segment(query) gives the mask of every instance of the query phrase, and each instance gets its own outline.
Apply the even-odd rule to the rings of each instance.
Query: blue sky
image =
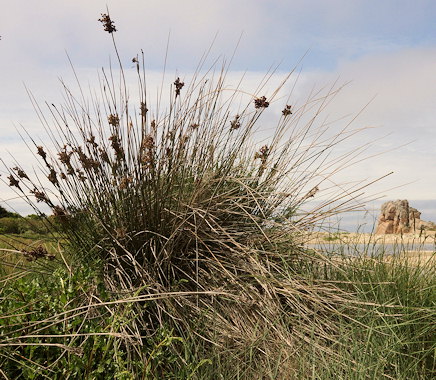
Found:
[[[114,58],[110,39],[97,20],[108,7],[118,29],[115,37],[126,65],[142,48],[146,55],[146,64],[151,73],[161,70],[167,42],[169,36],[168,70],[177,73],[192,72],[202,54],[214,42],[211,57],[230,56],[238,44],[231,68],[236,73],[247,71],[252,79],[261,78],[271,65],[280,63],[279,72],[286,72],[297,64],[302,73],[298,92],[303,94],[315,86],[325,86],[336,81],[339,85],[350,81],[329,110],[333,118],[356,113],[374,98],[356,122],[358,126],[374,127],[363,138],[376,141],[372,153],[387,152],[383,155],[367,161],[357,174],[370,178],[394,171],[393,175],[374,187],[374,192],[385,196],[386,200],[399,198],[423,201],[423,218],[436,220],[436,207],[428,206],[436,197],[436,2],[432,1],[286,0],[183,0],[92,0],[68,0],[10,1],[0,0],[0,145],[0,157],[7,158],[7,149],[27,160],[26,153],[13,126],[21,124],[31,131],[41,131],[22,83],[33,91],[38,99],[61,104],[59,77],[72,78],[65,51],[69,54],[79,75],[87,78]],[[8,197],[7,189],[0,188],[3,198]]]

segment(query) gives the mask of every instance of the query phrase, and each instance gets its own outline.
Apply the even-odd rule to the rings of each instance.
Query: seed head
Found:
[[[120,182],[119,189],[122,190],[126,189],[129,185],[131,182],[132,184],[132,178],[127,176],[123,176]]]
[[[45,247],[39,246],[38,247],[30,251],[24,250],[21,251],[25,258],[29,261],[35,261],[41,258],[45,258],[49,260],[52,260],[56,257],[52,254],[48,253],[48,252]]]
[[[142,149],[151,150],[153,150],[154,146],[155,146],[153,137],[150,135],[146,135],[143,139],[142,143],[141,145]]]
[[[142,153],[141,161],[144,165],[144,166],[148,168],[152,168],[154,165],[154,157],[155,143],[153,137],[150,135],[146,135],[143,140],[141,146],[141,147],[145,152]]]
[[[92,159],[92,158],[85,156],[87,155],[83,152],[82,147],[78,147],[73,150],[78,154],[79,158],[80,163],[81,161],[82,166],[85,170],[96,169],[100,167],[100,163],[97,161]]]
[[[58,153],[59,161],[64,164],[68,166],[71,166],[70,161],[72,153],[73,152],[67,152],[66,147],[66,145],[64,145],[64,147],[62,151]]]
[[[42,160],[46,160],[46,157],[47,155],[42,146],[37,146],[37,154],[41,156],[44,159]]]
[[[234,119],[231,121],[230,122],[231,128],[229,129],[234,130],[239,129],[241,125],[239,121],[240,116],[238,115],[236,115]]]
[[[89,138],[85,141],[88,143],[93,147],[96,148],[98,147],[98,145],[95,141],[95,137],[92,133]]]
[[[155,132],[157,131],[157,127],[156,120],[152,120],[151,123],[151,129],[154,133]]]
[[[20,168],[18,167],[14,167],[13,170],[15,170],[17,173],[18,177],[26,179],[30,179],[29,178],[25,172]]]
[[[26,259],[26,260],[30,261],[34,261],[43,258],[45,258],[49,260],[54,260],[55,256],[47,251],[41,244],[40,246],[30,251],[23,249],[21,252]]]
[[[52,182],[54,185],[58,185],[59,184],[57,179],[57,175],[56,171],[52,168],[51,167],[49,175],[47,177],[51,183]]]
[[[111,145],[115,152],[116,156],[118,160],[122,159],[124,156],[124,151],[122,146],[117,135],[113,135],[109,137],[110,142],[111,140]]]
[[[180,81],[180,80],[179,76],[174,83],[175,87],[175,89],[176,97],[180,95],[180,91],[184,86],[184,82]]]
[[[261,108],[267,108],[269,106],[269,102],[266,101],[266,97],[264,96],[260,97],[262,98],[257,98],[254,100],[255,106],[256,109]]]
[[[104,28],[104,30],[108,32],[108,33],[112,33],[118,30],[115,27],[114,22],[113,22],[108,14],[101,14],[101,18],[97,20],[99,21],[103,24]]]
[[[108,117],[108,123],[113,126],[115,127],[119,126],[119,121],[120,123],[119,117],[115,114],[110,114]]]
[[[118,239],[124,239],[127,235],[127,231],[125,227],[115,228],[115,237]]]
[[[38,191],[35,187],[31,192],[35,197],[37,201],[37,202],[41,202],[48,203],[50,202],[48,198],[47,197],[44,192]]]
[[[268,157],[269,153],[269,149],[267,145],[265,145],[260,148],[259,152],[256,152],[254,158],[256,159],[260,159],[262,163],[262,164],[266,164],[265,163]]]
[[[83,182],[85,182],[86,178],[87,179],[84,174],[84,172],[79,169],[76,169],[76,172],[78,176],[78,179]]]
[[[61,222],[65,222],[69,220],[71,217],[63,207],[56,205],[58,206],[54,206],[52,210],[53,210],[53,216],[58,220]]]
[[[13,187],[12,186],[16,187],[20,189],[19,182],[12,174],[6,178],[10,179],[9,180],[9,186]]]
[[[103,162],[105,162],[109,164],[110,162],[109,156],[106,150],[105,150],[101,148],[99,150],[100,154],[100,158],[101,158]]]
[[[285,116],[285,117],[292,114],[292,106],[290,105],[286,105],[284,109],[282,111],[283,116]]]
[[[147,112],[148,112],[148,108],[147,108],[145,103],[143,102],[141,102],[140,105],[140,111],[142,116],[145,117]]]

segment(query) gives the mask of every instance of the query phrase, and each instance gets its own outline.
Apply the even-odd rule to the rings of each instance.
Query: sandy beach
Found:
[[[421,234],[395,234],[379,235],[367,233],[349,233],[345,232],[341,233],[314,232],[307,235],[307,244],[316,244],[328,242],[327,241],[348,244],[346,243],[359,244],[395,244],[407,246],[415,246],[436,244],[436,231],[429,231]]]
[[[436,265],[436,234],[434,230],[425,234],[406,234],[398,235],[394,234],[386,235],[378,235],[366,233],[341,233],[313,232],[307,236],[306,244],[322,245],[325,244],[347,244],[356,245],[361,244],[365,245],[384,244],[397,245],[404,248],[400,249],[401,255],[386,255],[385,260],[390,262],[396,260],[400,257],[402,262],[406,262],[411,265],[424,265],[428,264],[432,265]]]

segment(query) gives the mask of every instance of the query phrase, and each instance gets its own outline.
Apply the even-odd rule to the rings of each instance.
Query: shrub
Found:
[[[20,217],[20,215],[19,214],[7,211],[4,207],[0,206],[0,218],[9,217]]]
[[[0,234],[20,234],[27,233],[40,235],[49,233],[50,229],[47,223],[47,220],[39,217],[35,218],[23,217],[20,216],[16,217],[6,217],[0,218]]]
[[[19,219],[14,217],[2,217],[4,218],[0,218],[0,233],[4,234],[5,233],[10,233],[17,234],[21,232],[22,232],[21,225],[20,227]]]
[[[89,268],[72,273],[68,272],[66,267],[58,267],[49,275],[31,274],[7,284],[2,290],[2,301],[0,305],[0,345],[1,349],[0,362],[2,374],[15,379],[23,378],[30,379],[48,378],[53,379],[74,378],[86,379],[101,378],[132,379],[144,374],[145,378],[168,378],[178,374],[168,367],[178,359],[171,347],[180,343],[180,339],[163,327],[157,330],[153,336],[141,342],[144,360],[131,360],[125,347],[117,340],[118,329],[131,318],[128,304],[103,304],[110,300],[98,281],[93,269]],[[185,363],[186,370],[192,371],[199,363]]]

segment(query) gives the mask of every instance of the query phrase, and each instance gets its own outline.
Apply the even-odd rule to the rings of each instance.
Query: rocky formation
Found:
[[[431,222],[427,222],[420,219],[421,213],[416,209],[409,206],[409,202],[406,200],[398,200],[394,201],[390,201],[383,204],[381,208],[381,212],[378,218],[378,223],[375,234],[395,234],[419,232],[425,230],[431,230],[436,229],[436,224]]]

